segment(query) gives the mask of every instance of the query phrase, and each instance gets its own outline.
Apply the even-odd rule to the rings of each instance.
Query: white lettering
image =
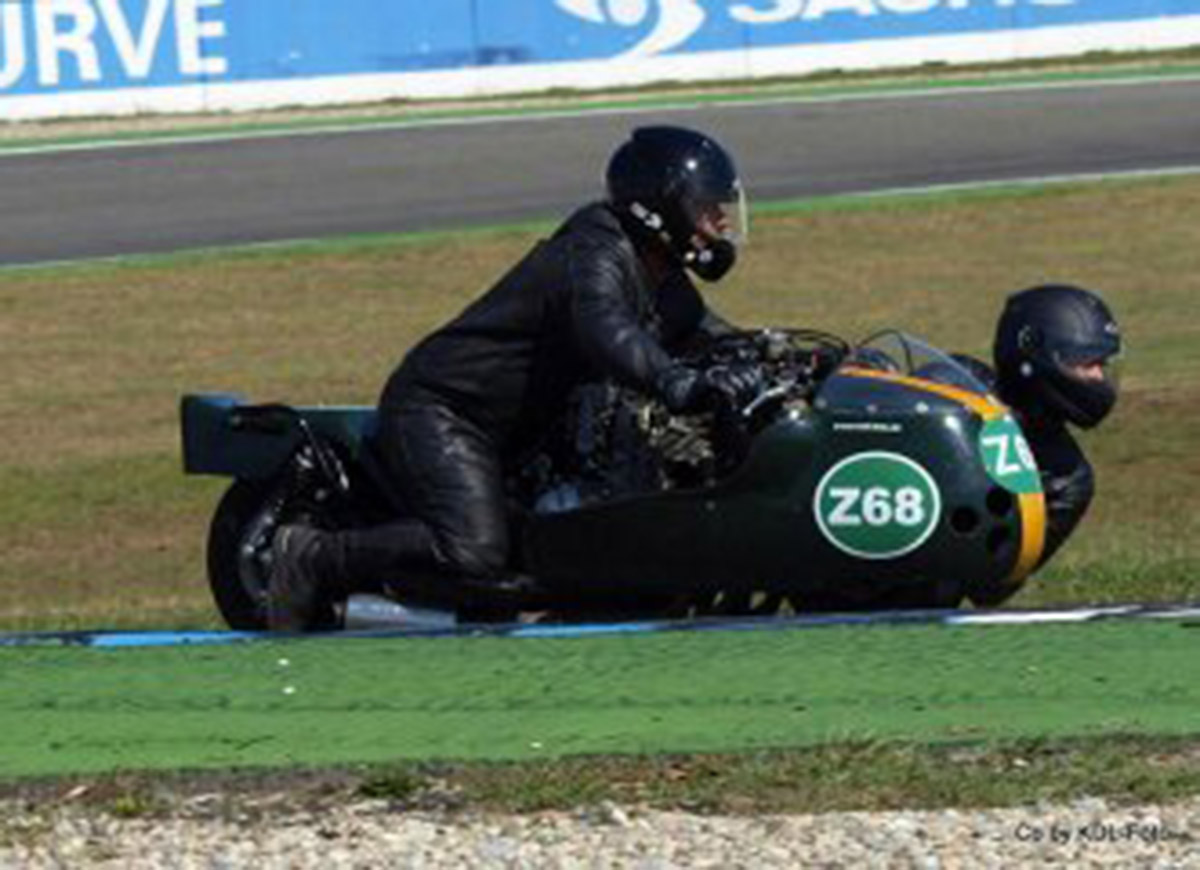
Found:
[[[0,4],[0,28],[3,32],[3,39],[0,48],[4,60],[0,67],[0,88],[7,88],[16,83],[24,73],[26,60],[22,7],[18,5]]]
[[[224,20],[202,18],[205,9],[215,9],[223,6],[225,0],[176,0],[176,22],[180,71],[183,75],[221,75],[228,72],[228,58],[203,54],[202,41],[221,38],[227,34]]]
[[[831,487],[827,493],[836,502],[826,521],[830,527],[860,527],[864,523],[871,527],[884,527],[894,523],[907,527],[914,527],[925,523],[927,516],[924,505],[924,496],[920,489],[911,486],[900,488],[894,492],[884,487],[869,487],[865,491],[857,487]]]
[[[891,492],[887,489],[882,487],[872,487],[867,489],[863,499],[862,516],[868,525],[877,527],[889,524],[892,518]]]
[[[160,38],[168,9],[169,0],[147,0],[146,12],[139,35],[135,37],[131,26],[122,9],[121,0],[98,0],[98,4],[119,57],[128,76],[135,78],[145,78],[149,75]]]
[[[941,7],[957,12],[984,5],[1005,9],[1016,7],[1022,0],[744,0],[729,7],[729,14],[735,20],[743,23],[763,25],[776,24],[798,19],[817,20],[836,12],[851,12],[863,17],[876,15],[882,12],[905,15],[932,12]],[[1025,0],[1029,5],[1058,7],[1076,5],[1080,0]]]
[[[594,23],[601,24],[605,23],[604,12],[600,5],[599,0],[556,0],[557,5],[564,10],[571,14]]]
[[[803,11],[805,0],[757,0],[766,4],[766,8],[759,8],[749,3],[738,4],[730,8],[730,15],[736,20],[744,23],[755,24],[774,24],[800,17]]]
[[[829,491],[830,496],[836,501],[836,505],[829,515],[828,522],[830,526],[861,526],[861,519],[852,511],[861,494],[861,489],[854,487],[831,487]]]
[[[874,5],[873,0],[810,0],[803,11],[803,18],[807,20],[816,20],[834,12],[853,12],[861,16],[874,16],[878,11]]]
[[[903,487],[897,491],[895,499],[895,521],[901,525],[910,527],[919,525],[925,522],[924,498],[923,493],[917,487]]]
[[[776,24],[799,19],[818,20],[832,13],[849,12],[864,17],[877,15],[882,12],[902,15],[928,13],[943,8],[954,11],[961,11],[984,5],[1002,9],[1015,8],[1022,0],[744,0],[729,7],[729,14],[736,21],[748,24],[765,25]],[[1058,7],[1076,5],[1080,0],[1025,0],[1029,5]]]
[[[42,0],[33,6],[37,31],[37,51],[40,85],[56,86],[61,82],[60,54],[73,54],[78,67],[80,79],[86,82],[100,81],[101,75],[98,55],[92,39],[98,20],[95,10],[84,0]],[[59,30],[59,20],[69,17],[73,19],[67,29]]]
[[[933,10],[938,4],[940,0],[878,0],[879,5],[885,10],[898,14],[914,14],[927,12]]]
[[[1026,440],[1023,436],[1018,435],[1013,437],[1019,460],[1026,470],[1036,471],[1037,467],[1035,458]]]
[[[635,26],[645,20],[649,10],[648,0],[609,0],[609,11],[613,21],[619,25],[628,27]]]
[[[1009,435],[1001,434],[986,437],[982,439],[983,446],[995,449],[995,457],[996,473],[1001,476],[1006,476],[1019,473],[1024,470],[1020,464],[1010,461],[1009,452],[1011,444]]]

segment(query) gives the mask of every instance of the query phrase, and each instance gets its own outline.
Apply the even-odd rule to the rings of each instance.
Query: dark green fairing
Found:
[[[621,588],[666,591],[774,591],[794,594],[802,607],[841,608],[880,600],[882,586],[897,606],[954,606],[974,583],[994,588],[1013,572],[1021,543],[1021,522],[1015,496],[993,483],[979,456],[980,416],[960,402],[908,385],[837,375],[829,380],[812,407],[777,421],[761,433],[744,465],[722,483],[709,489],[638,496],[570,512],[534,518],[526,533],[527,570],[549,585],[569,587],[580,592]],[[819,481],[839,460],[872,450],[900,454],[923,466],[936,483],[943,504],[936,527],[922,544],[899,557],[865,559],[842,551],[829,540],[816,522],[814,496]]]
[[[517,567],[557,593],[580,599],[626,593],[783,592],[804,609],[851,609],[858,606],[953,607],[974,590],[988,590],[992,600],[1007,594],[1021,578],[1022,514],[1017,497],[991,479],[980,454],[981,395],[955,400],[955,390],[909,378],[838,373],[829,378],[812,403],[783,414],[756,435],[746,461],[714,487],[631,496],[561,513],[531,515],[524,522]],[[820,482],[842,459],[879,451],[924,469],[940,497],[940,511],[928,535],[901,554],[863,558],[837,546],[818,520],[815,496]],[[189,472],[264,481],[278,474],[299,442],[294,419],[272,415],[268,406],[241,406],[233,395],[187,396],[182,405],[185,468]],[[374,408],[300,408],[299,412],[314,431],[339,443],[350,460],[362,459],[364,442],[374,424]]]

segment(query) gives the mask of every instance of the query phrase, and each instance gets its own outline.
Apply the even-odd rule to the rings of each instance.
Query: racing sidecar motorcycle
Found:
[[[853,347],[835,337],[807,330],[743,331],[714,341],[692,363],[754,365],[761,373],[761,392],[747,406],[676,417],[654,401],[608,383],[580,387],[558,426],[512,477],[513,574],[520,582],[444,595],[451,583],[395,578],[339,607],[337,627],[379,624],[446,626],[457,622],[510,621],[535,612],[568,621],[617,614],[631,618],[938,607],[996,604],[1013,594],[1041,559],[1046,516],[1038,469],[1016,421],[986,387],[952,357],[907,334],[890,330]],[[403,515],[403,493],[392,492],[373,448],[374,408],[251,405],[230,394],[194,394],[181,400],[185,471],[234,478],[211,520],[207,557],[210,585],[221,615],[233,629],[262,629],[273,531],[283,523],[300,521],[331,529],[370,524]]]

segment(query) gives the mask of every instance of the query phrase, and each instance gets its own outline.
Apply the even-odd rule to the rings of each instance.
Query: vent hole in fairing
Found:
[[[973,508],[964,506],[956,509],[952,512],[950,520],[951,526],[955,532],[961,535],[970,535],[977,529],[980,523],[980,517],[977,511]]]

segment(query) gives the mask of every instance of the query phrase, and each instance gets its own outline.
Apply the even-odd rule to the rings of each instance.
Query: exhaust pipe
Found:
[[[451,611],[404,604],[382,596],[367,594],[354,594],[344,604],[344,627],[349,630],[382,628],[403,629],[441,629],[452,628],[457,625],[457,615]]]

